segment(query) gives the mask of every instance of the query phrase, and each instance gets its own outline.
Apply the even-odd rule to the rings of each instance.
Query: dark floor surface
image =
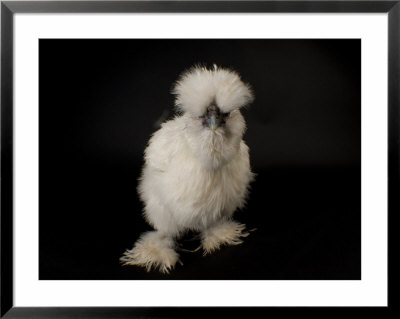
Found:
[[[134,186],[129,178],[133,171],[122,168],[101,167],[102,174],[98,174],[98,168],[86,169],[86,177],[77,184],[71,195],[85,197],[81,202],[65,202],[52,209],[54,213],[40,224],[40,279],[267,279],[281,280],[294,279],[361,279],[360,188],[359,175],[349,169],[318,170],[314,169],[273,169],[258,173],[247,208],[235,215],[237,220],[247,224],[249,229],[257,228],[241,245],[226,247],[211,255],[203,257],[201,252],[194,253],[180,252],[184,266],[179,265],[168,276],[153,272],[149,273],[137,267],[121,267],[118,259],[126,248],[130,248],[142,231],[149,229],[141,217],[141,208],[135,200]],[[190,241],[191,233],[179,242],[187,249],[198,247],[199,241]],[[71,178],[73,172],[65,171],[65,178]],[[89,210],[96,213],[90,214],[91,218],[84,218]],[[112,187],[104,188],[105,179]],[[119,180],[122,175],[126,176],[123,183]],[[57,187],[52,192],[57,194]]]

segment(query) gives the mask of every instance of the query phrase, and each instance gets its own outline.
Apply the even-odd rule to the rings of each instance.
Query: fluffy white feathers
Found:
[[[176,96],[176,105],[181,111],[190,113],[194,116],[199,116],[203,114],[209,104],[215,101],[223,112],[230,112],[243,106],[247,105],[253,101],[253,94],[248,84],[244,83],[235,71],[218,67],[214,65],[214,69],[208,69],[204,67],[196,66],[183,73],[172,91]]]
[[[246,227],[244,224],[241,224],[231,220],[227,220],[227,221],[219,223],[214,226],[210,227],[202,233],[202,246],[204,250],[204,255],[211,253],[220,248],[221,245],[234,245],[241,244],[243,241],[239,238],[246,237],[250,234],[244,231]]]
[[[244,206],[253,174],[250,169],[249,150],[242,138],[245,130],[245,121],[238,108],[251,102],[253,97],[250,87],[242,82],[238,74],[230,70],[215,67],[213,70],[195,67],[184,73],[176,84],[174,92],[177,96],[176,102],[183,114],[162,124],[161,128],[153,134],[145,151],[143,172],[139,180],[138,191],[140,198],[144,204],[144,217],[158,232],[143,235],[132,250],[128,250],[121,259],[124,264],[144,266],[147,270],[154,267],[166,272],[178,261],[178,256],[173,249],[173,239],[178,237],[187,230],[194,230],[202,233],[202,244],[205,251],[210,252],[225,244],[237,244],[245,227],[230,220],[236,209]],[[224,122],[216,128],[210,129],[200,118],[208,109],[209,103],[213,103],[223,112]]]
[[[179,255],[173,249],[175,245],[173,239],[158,232],[151,231],[143,234],[141,236],[131,250],[127,250],[120,259],[125,265],[135,265],[145,267],[148,272],[153,268],[155,268],[162,272],[167,273],[179,260]]]
[[[145,205],[144,214],[149,223],[156,229],[175,236],[189,229],[200,231],[223,217],[231,216],[235,210],[245,204],[249,184],[253,177],[250,168],[248,148],[241,139],[241,135],[217,133],[198,132],[194,127],[193,119],[184,115],[176,118],[163,124],[161,129],[153,135],[145,152],[145,164],[138,188],[139,196]],[[242,130],[236,133],[242,134]]]

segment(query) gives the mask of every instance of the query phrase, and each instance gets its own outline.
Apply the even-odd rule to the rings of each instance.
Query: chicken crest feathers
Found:
[[[218,67],[215,64],[213,69],[209,69],[201,66],[195,66],[185,71],[176,82],[172,92],[176,96],[175,103],[178,110],[189,113],[194,116],[201,116],[206,110],[210,103],[216,103],[223,112],[229,112],[249,104],[254,100],[253,92],[249,84],[243,82],[238,73],[229,69]]]

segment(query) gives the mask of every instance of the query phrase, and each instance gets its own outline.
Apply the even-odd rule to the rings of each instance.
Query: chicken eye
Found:
[[[229,112],[221,112],[220,114],[220,118],[221,124],[226,124],[226,121],[230,114]]]

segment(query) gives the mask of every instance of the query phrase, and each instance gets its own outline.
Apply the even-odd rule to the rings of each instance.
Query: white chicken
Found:
[[[138,193],[144,205],[144,215],[147,221],[155,230],[143,233],[132,249],[126,251],[120,259],[123,265],[135,265],[145,267],[148,271],[153,268],[167,273],[180,261],[176,248],[176,239],[189,230],[200,232],[201,246],[205,254],[213,252],[223,245],[234,245],[242,242],[240,238],[249,235],[245,230],[245,225],[234,221],[232,217],[236,209],[244,206],[249,189],[249,185],[254,177],[250,167],[248,147],[242,139],[246,127],[244,119],[239,109],[253,101],[253,94],[249,85],[243,82],[238,74],[231,70],[214,66],[212,70],[197,65],[183,73],[173,88],[179,113],[175,118],[162,124],[160,129],[153,134],[145,151],[145,162],[139,182]]]

